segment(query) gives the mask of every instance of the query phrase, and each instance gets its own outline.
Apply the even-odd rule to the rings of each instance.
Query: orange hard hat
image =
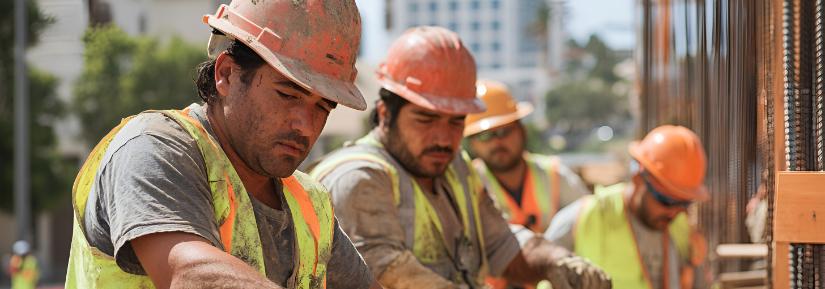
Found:
[[[530,103],[524,102],[520,102],[516,103],[506,85],[497,81],[487,80],[478,80],[476,86],[477,95],[483,102],[487,108],[485,112],[466,115],[465,123],[464,136],[469,136],[514,122],[528,115],[533,111],[533,107]]]
[[[381,64],[377,72],[379,81],[384,88],[417,105],[433,110],[445,113],[458,114],[464,114],[480,112],[486,110],[483,104],[476,96],[476,66],[473,57],[463,44],[456,33],[444,28],[424,26],[409,29],[392,44],[388,52],[385,62]]]
[[[663,193],[678,200],[691,201],[701,201],[709,198],[704,182],[706,167],[706,155],[698,136],[689,129],[681,126],[663,125],[652,130],[641,142],[635,141],[630,144],[629,151],[633,158],[664,187]]]
[[[354,83],[357,72],[355,63],[360,41],[361,27],[360,17],[354,0],[308,0],[302,1],[280,0],[257,1],[251,0],[234,0],[228,5],[221,5],[214,15],[204,15],[203,22],[222,32],[226,36],[213,35],[209,42],[209,57],[215,57],[227,48],[231,39],[241,41],[252,49],[268,63],[286,77],[302,87],[327,99],[358,110],[366,110],[366,102]]]

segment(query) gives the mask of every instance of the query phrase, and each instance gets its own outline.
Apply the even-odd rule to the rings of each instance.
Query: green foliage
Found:
[[[150,109],[163,109],[182,108],[198,99],[193,80],[196,74],[195,67],[207,59],[203,49],[195,47],[175,38],[164,44],[154,39],[143,37],[131,37],[117,27],[111,26],[104,26],[89,30],[83,39],[86,47],[85,56],[85,69],[75,86],[75,99],[73,108],[84,125],[83,139],[90,144],[95,144],[113,127],[117,125],[122,118]]]
[[[625,96],[616,95],[602,81],[589,79],[581,81],[575,81],[563,83],[548,93],[546,98],[547,110],[547,115],[549,122],[558,128],[569,131],[582,131],[589,130],[598,125],[605,124],[617,118],[623,117],[623,112],[627,112]]]
[[[607,144],[596,139],[593,134],[595,128],[604,125],[612,127],[617,133],[616,137],[621,138],[620,134],[631,120],[627,93],[628,81],[618,76],[614,71],[616,65],[625,60],[615,51],[608,46],[597,36],[593,35],[583,47],[573,41],[569,42],[569,48],[577,57],[569,60],[566,69],[566,77],[552,90],[547,93],[545,98],[546,114],[554,134],[564,136],[565,144],[564,151],[590,151],[602,149]]]
[[[55,92],[58,82],[55,77],[29,66],[28,71],[29,77],[30,169],[33,212],[48,210],[63,202],[68,198],[76,162],[66,159],[58,153],[56,137],[54,133],[54,123],[60,120],[64,112],[63,104],[57,97]],[[0,139],[0,167],[0,210],[7,212],[13,211],[14,163],[14,124],[13,120],[14,70],[14,44],[13,1],[0,1],[0,135],[5,136]],[[39,34],[54,20],[41,13],[35,1],[28,1],[27,45],[31,46],[37,43]]]

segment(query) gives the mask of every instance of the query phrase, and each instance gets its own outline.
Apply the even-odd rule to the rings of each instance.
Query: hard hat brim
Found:
[[[636,161],[660,183],[665,187],[666,191],[662,192],[669,196],[679,200],[696,202],[705,201],[710,199],[706,186],[701,185],[693,189],[682,189],[677,187],[665,178],[663,174],[650,160],[646,158],[642,152],[639,141],[632,141],[628,146],[628,152]]]
[[[525,117],[534,111],[534,107],[529,102],[519,102],[516,106],[516,111],[505,115],[493,116],[481,119],[471,124],[465,126],[464,133],[465,137],[469,136],[488,130],[497,128],[519,120]]]
[[[352,81],[347,81],[331,77],[325,74],[315,72],[300,60],[292,58],[273,52],[262,43],[256,40],[256,37],[233,25],[227,20],[209,16],[204,20],[212,27],[222,32],[229,37],[239,40],[248,46],[254,51],[272,67],[290,80],[302,87],[326,99],[357,110],[365,110],[367,106],[362,94]]]
[[[444,113],[459,115],[484,112],[487,108],[480,99],[474,96],[471,98],[464,98],[432,95],[420,94],[407,88],[406,86],[396,82],[383,75],[381,72],[378,72],[378,80],[382,87],[390,91],[415,104],[428,109]]]

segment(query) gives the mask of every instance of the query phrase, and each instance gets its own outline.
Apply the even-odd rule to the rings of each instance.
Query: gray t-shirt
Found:
[[[116,259],[117,264],[126,272],[141,274],[145,273],[130,244],[131,240],[149,234],[163,232],[183,232],[197,235],[206,239],[216,247],[223,248],[214,214],[204,161],[196,142],[188,133],[173,120],[159,113],[145,113],[134,118],[115,136],[104,157],[88,202],[84,224],[87,238],[90,244]],[[267,278],[285,287],[294,266],[293,238],[294,234],[291,215],[285,205],[282,210],[273,209],[258,201],[250,195],[262,245]],[[333,240],[332,257],[328,265],[327,285],[331,288],[368,288],[373,281],[370,271],[348,237],[340,228],[336,219]],[[206,119],[204,106],[193,104],[190,108],[190,115],[201,122],[210,134],[215,135]]]

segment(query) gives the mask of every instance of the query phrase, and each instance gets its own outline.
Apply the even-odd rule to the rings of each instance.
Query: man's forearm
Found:
[[[206,259],[194,260],[189,262],[179,268],[176,268],[171,280],[170,289],[209,288],[219,289],[252,288],[279,289],[283,288],[265,278],[263,275],[238,259],[230,260],[212,260],[205,258]]]
[[[157,289],[176,288],[262,288],[269,289],[282,288],[271,282],[262,274],[239,259],[211,245],[201,237],[191,234],[179,232],[149,234],[135,239],[131,242],[136,254],[147,274]]]

